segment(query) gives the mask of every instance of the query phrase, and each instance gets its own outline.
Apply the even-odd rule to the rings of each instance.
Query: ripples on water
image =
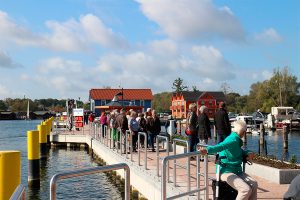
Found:
[[[50,179],[54,174],[68,170],[80,169],[88,167],[98,166],[98,164],[92,160],[85,150],[51,149],[49,151],[49,155],[46,161],[40,164],[44,166],[41,170],[41,185],[40,189],[29,189],[27,186],[28,165],[27,154],[27,140],[26,138],[27,130],[36,130],[36,126],[41,122],[37,120],[25,121],[0,121],[0,150],[17,150],[21,151],[22,178],[21,182],[26,187],[27,195],[26,194],[27,199],[49,199],[49,187]],[[113,184],[106,175],[101,173],[91,175],[63,180],[58,180],[57,191],[57,199],[122,199],[120,189]]]

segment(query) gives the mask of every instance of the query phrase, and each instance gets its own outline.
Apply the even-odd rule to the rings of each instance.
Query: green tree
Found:
[[[5,102],[6,101],[0,100],[0,101],[0,110],[6,111],[8,108],[8,107]]]
[[[300,84],[297,80],[297,77],[289,73],[288,67],[285,67],[281,69],[278,68],[274,70],[273,75],[270,79],[262,82],[258,82],[251,85],[250,93],[247,99],[247,105],[249,110],[254,111],[260,109],[265,112],[270,112],[272,106],[292,106],[295,108],[299,107],[299,92]]]
[[[183,78],[182,80],[179,76],[178,78],[174,80],[172,89],[176,91],[174,92],[180,92],[188,89],[188,88],[187,86],[183,84]]]
[[[165,112],[170,111],[170,107],[172,102],[172,93],[170,92],[163,92],[154,95],[153,104],[153,108],[158,112]]]
[[[195,92],[199,91],[197,88],[197,86],[192,86],[192,91]]]

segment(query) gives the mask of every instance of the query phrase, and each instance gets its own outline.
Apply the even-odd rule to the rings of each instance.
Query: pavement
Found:
[[[289,184],[278,184],[267,180],[257,176],[252,176],[258,183],[258,199],[271,199],[269,200],[283,199],[284,193],[288,190]],[[186,168],[187,164],[187,158],[182,159],[177,159],[176,176],[176,187],[185,193],[187,190],[187,172]],[[147,171],[152,174],[157,180],[157,154],[149,149],[147,151]],[[191,190],[196,189],[196,161],[190,161],[191,179]],[[89,125],[85,125],[84,130],[76,131],[60,131],[59,135],[60,134],[73,134],[78,135],[87,134],[91,133]],[[208,163],[208,174],[209,178],[215,178],[215,166],[214,162],[210,161]],[[174,186],[174,179],[173,175],[174,169],[174,162],[170,160],[169,165],[169,170],[170,172],[169,183]],[[161,177],[161,161],[164,156],[167,156],[166,150],[162,148],[162,145],[160,145],[159,155],[160,159],[159,164],[159,174]],[[144,151],[142,148],[140,161],[141,165],[139,167],[144,168],[144,158],[145,160]],[[138,166],[138,153],[134,152],[132,155],[132,161]],[[204,163],[200,161],[200,173],[204,173]],[[209,190],[209,194],[210,200],[212,197],[212,190],[210,185]],[[200,179],[200,185],[204,186],[203,176]],[[128,159],[131,159],[131,154],[127,154]],[[173,155],[173,152],[170,152],[170,155]],[[211,179],[208,184],[211,185]],[[112,149],[111,149],[113,151],[117,151]]]

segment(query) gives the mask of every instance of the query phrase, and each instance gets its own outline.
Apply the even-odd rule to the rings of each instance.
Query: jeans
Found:
[[[233,173],[223,173],[225,174],[221,174],[221,179],[222,181],[226,181],[230,186],[238,191],[238,196],[237,194],[236,200],[256,200],[257,198],[257,191],[258,185],[256,181],[251,177],[245,173],[240,173],[242,174],[237,175]]]
[[[197,143],[198,143],[198,139],[196,134],[190,134],[192,135],[188,135],[189,152],[191,152],[195,151]]]
[[[153,133],[148,133],[148,135],[149,147],[150,145],[153,151],[154,149],[154,139],[156,135]]]

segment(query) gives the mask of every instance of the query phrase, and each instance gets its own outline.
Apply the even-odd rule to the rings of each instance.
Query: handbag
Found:
[[[189,127],[185,130],[185,134],[188,135],[192,135],[192,132]]]

